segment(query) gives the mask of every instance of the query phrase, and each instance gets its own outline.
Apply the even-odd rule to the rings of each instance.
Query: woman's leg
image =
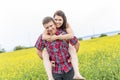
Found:
[[[71,56],[71,62],[73,66],[74,74],[74,79],[83,80],[85,80],[85,78],[81,76],[80,72],[79,71],[78,63],[78,59],[75,48],[73,47],[75,46],[69,45],[69,52]]]
[[[49,59],[49,55],[46,49],[44,49],[42,53],[44,66],[49,79],[50,80],[54,80],[54,79],[52,75],[52,68],[51,63]]]

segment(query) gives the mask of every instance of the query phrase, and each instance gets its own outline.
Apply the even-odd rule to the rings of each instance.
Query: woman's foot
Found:
[[[75,75],[73,79],[76,80],[85,80],[85,78],[80,75]]]
[[[47,79],[50,80],[55,80],[53,79]]]

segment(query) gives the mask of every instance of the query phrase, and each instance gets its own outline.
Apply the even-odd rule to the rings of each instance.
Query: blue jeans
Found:
[[[56,80],[73,80],[74,72],[73,67],[69,72],[61,74],[53,73],[53,78]]]

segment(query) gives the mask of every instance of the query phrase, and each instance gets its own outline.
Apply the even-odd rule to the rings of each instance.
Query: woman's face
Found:
[[[56,27],[59,28],[63,25],[63,18],[61,16],[55,15],[54,19],[56,23]]]

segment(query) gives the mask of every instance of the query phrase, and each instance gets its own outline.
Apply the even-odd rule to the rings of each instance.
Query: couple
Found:
[[[73,78],[77,80],[85,80],[85,78],[80,75],[78,67],[78,60],[77,56],[76,51],[78,51],[79,47],[79,43],[77,38],[73,35],[72,31],[69,25],[68,25],[66,17],[63,11],[59,10],[57,11],[56,11],[53,17],[54,17],[54,19],[50,17],[45,17],[43,20],[43,25],[45,29],[44,33],[39,37],[35,45],[36,49],[37,47],[38,54],[41,59],[43,59],[44,64],[49,80],[73,80]],[[47,49],[44,49],[45,48]]]

